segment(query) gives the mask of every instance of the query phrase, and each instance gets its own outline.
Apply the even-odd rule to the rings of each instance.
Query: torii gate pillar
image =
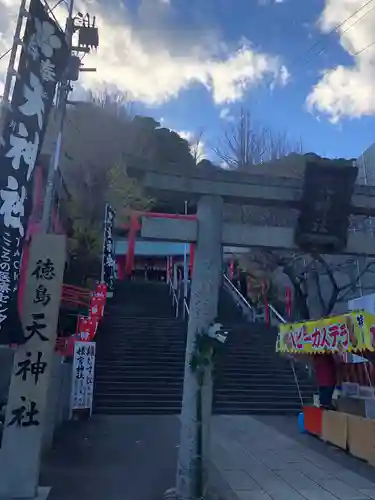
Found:
[[[184,481],[184,476],[197,467],[198,462],[196,445],[197,397],[198,387],[196,378],[190,367],[191,358],[194,352],[197,333],[207,330],[217,316],[219,291],[222,277],[222,232],[223,200],[221,196],[207,195],[200,198],[197,209],[197,221],[198,231],[192,280],[185,363],[185,370],[181,419],[181,435],[178,459],[177,480],[177,493],[180,498],[194,498],[195,491],[190,491],[190,488],[194,488],[190,481]],[[210,436],[209,428],[212,406],[212,381],[206,377],[203,389],[202,401],[203,401],[202,420],[205,424],[203,431],[203,457],[204,461],[208,460]],[[203,468],[207,470],[206,463]]]

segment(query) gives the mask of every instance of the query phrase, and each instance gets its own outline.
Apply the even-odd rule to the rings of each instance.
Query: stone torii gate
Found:
[[[235,173],[209,167],[191,169],[181,172],[164,167],[153,170],[130,169],[129,174],[138,178],[144,189],[160,199],[182,199],[197,202],[197,219],[182,219],[143,217],[141,235],[145,239],[195,243],[195,255],[192,281],[186,351],[183,399],[181,418],[181,437],[179,453],[177,480],[177,493],[183,498],[193,498],[192,487],[181,472],[193,470],[197,452],[191,444],[191,437],[195,432],[195,423],[192,414],[196,408],[197,382],[190,368],[190,361],[194,350],[197,333],[207,330],[217,316],[218,297],[222,274],[222,246],[261,247],[297,250],[294,240],[294,229],[282,227],[261,227],[235,223],[223,223],[223,203],[299,209],[301,200],[303,180],[271,176]],[[351,214],[375,216],[375,188],[367,186],[356,186],[352,200]],[[375,256],[375,239],[369,234],[357,232],[348,236],[348,244],[343,253],[354,255]],[[211,413],[212,389],[212,381],[208,380],[205,384],[205,409],[206,417],[202,420],[208,422]],[[203,455],[207,458],[209,454],[209,428],[206,428],[206,440],[203,444]],[[273,169],[277,172],[278,166],[276,161]],[[260,166],[258,170],[262,171],[264,167]]]

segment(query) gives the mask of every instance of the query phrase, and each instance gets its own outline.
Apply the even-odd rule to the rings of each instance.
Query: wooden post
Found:
[[[27,342],[16,350],[14,360],[2,444],[0,451],[0,493],[7,498],[31,499],[37,497],[41,455],[46,415],[55,409],[47,407],[47,398],[57,333],[57,326],[66,252],[66,236],[50,234],[37,234],[32,238],[22,321]]]

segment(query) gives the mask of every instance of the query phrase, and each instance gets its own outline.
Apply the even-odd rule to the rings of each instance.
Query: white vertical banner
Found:
[[[84,342],[76,341],[74,348],[73,368],[72,381],[71,404],[71,415],[77,410],[89,410],[90,417],[92,413],[92,408],[94,384],[95,357],[96,355],[96,342]]]

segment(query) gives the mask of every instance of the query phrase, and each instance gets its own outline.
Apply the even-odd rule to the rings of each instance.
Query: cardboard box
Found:
[[[342,382],[342,392],[343,396],[352,397],[357,397],[359,393],[359,384],[357,383],[344,382],[343,384]]]
[[[337,401],[337,407],[339,412],[346,413],[350,415],[355,415],[361,417],[365,417],[365,403],[363,399],[356,398],[352,397],[340,397]]]
[[[360,417],[351,415],[347,415],[348,439],[348,449],[351,454],[356,457],[367,461],[372,464],[375,464],[375,420]]]
[[[365,386],[359,386],[359,390],[358,395],[359,398],[372,399],[374,399],[375,397],[375,390],[373,387]]]
[[[360,417],[375,418],[375,399],[354,398],[350,397],[340,397],[337,401],[337,407],[340,412],[349,414],[350,415],[355,415]]]
[[[323,413],[322,438],[325,441],[345,450],[347,449],[348,421],[348,415],[344,413],[337,411],[331,411],[325,410]]]

